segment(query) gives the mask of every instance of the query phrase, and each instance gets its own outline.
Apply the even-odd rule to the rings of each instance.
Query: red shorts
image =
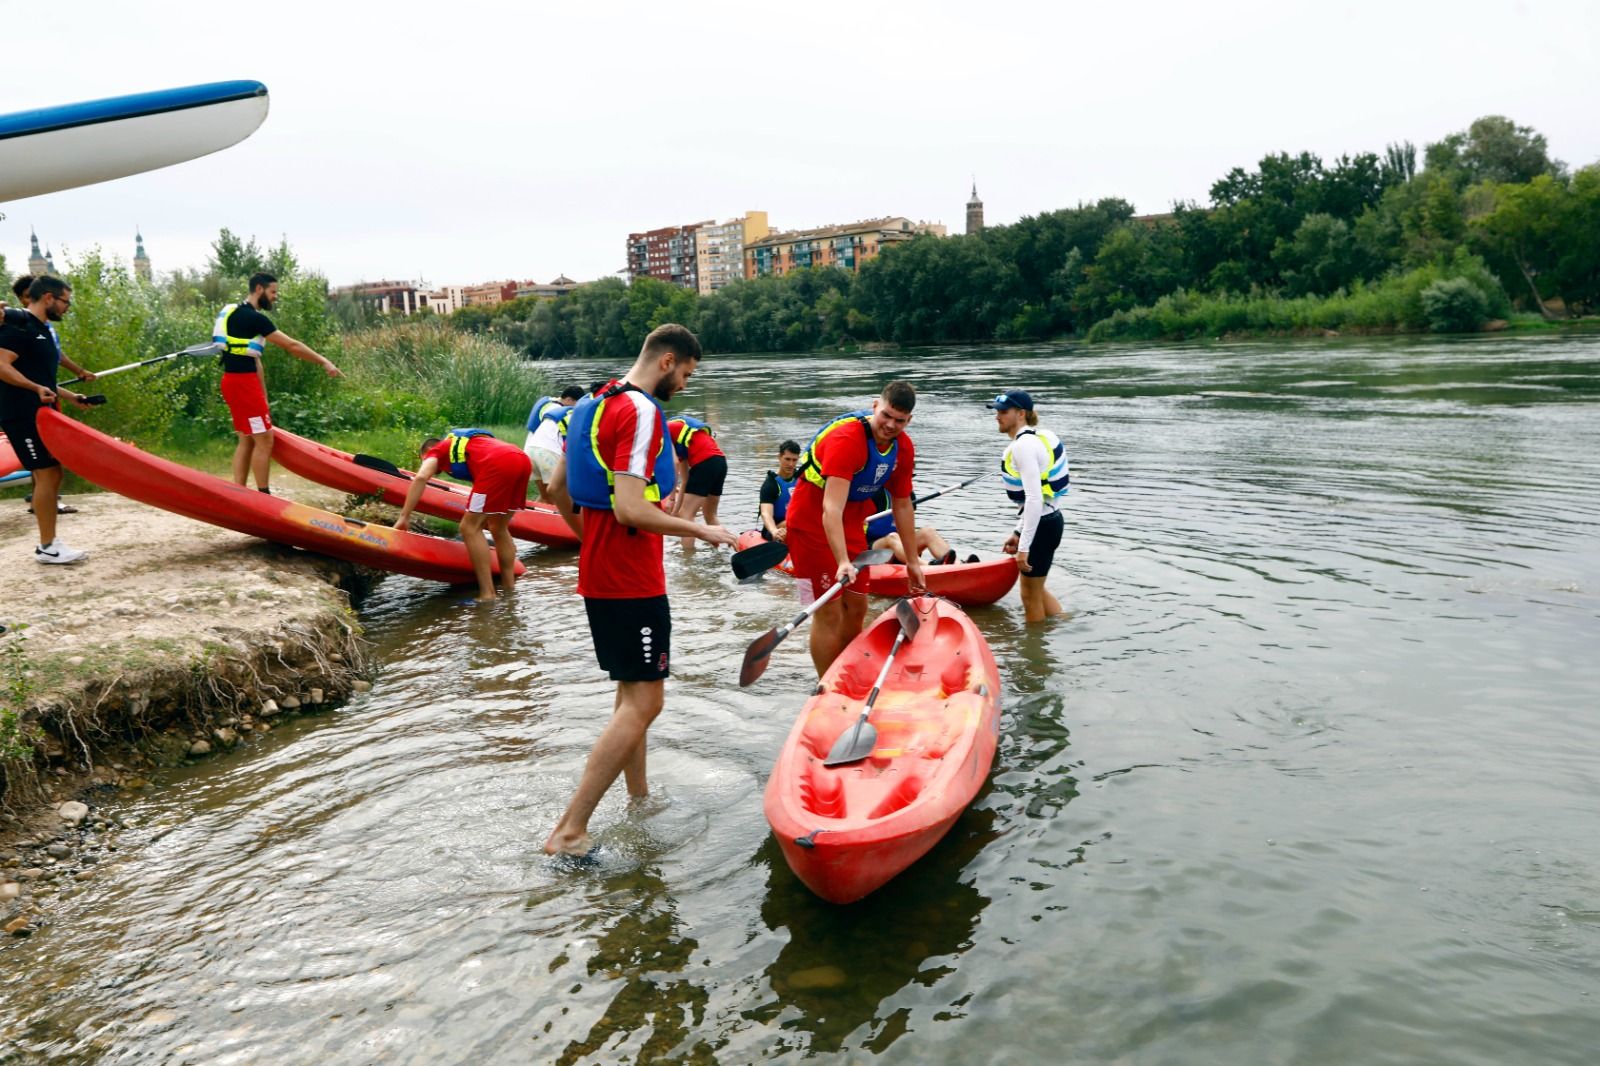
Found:
[[[269,407],[260,373],[241,373],[223,372],[221,380],[221,394],[229,409],[234,429],[241,434],[265,433],[272,429]]]
[[[835,581],[838,565],[825,537],[814,537],[809,534],[790,529],[785,540],[788,545],[798,592],[802,603],[808,604],[831,588]],[[848,555],[853,558],[865,549],[863,532],[863,543],[853,543],[847,536],[846,543]]]
[[[467,511],[472,513],[491,514],[505,514],[526,508],[529,483],[532,472],[532,461],[526,453],[516,447],[496,450],[473,464],[473,477]]]

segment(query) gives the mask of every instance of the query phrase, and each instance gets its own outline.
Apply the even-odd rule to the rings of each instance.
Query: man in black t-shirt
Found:
[[[59,461],[47,450],[37,431],[37,412],[41,406],[56,407],[59,395],[82,407],[89,406],[78,393],[54,386],[60,354],[49,327],[71,307],[71,288],[57,277],[36,277],[29,287],[29,308],[20,322],[8,317],[0,328],[0,426],[26,470],[33,472],[35,517],[39,530],[39,544],[34,554],[37,562],[52,564],[72,563],[88,557],[85,552],[70,547],[56,538],[57,510],[62,471]]]
[[[232,463],[233,480],[242,487],[253,471],[258,490],[267,493],[272,445],[272,423],[261,370],[265,342],[273,343],[297,358],[321,365],[330,376],[339,377],[340,371],[329,359],[278,329],[265,313],[271,310],[278,296],[278,280],[270,274],[256,273],[249,281],[250,294],[243,303],[226,305],[216,318],[213,340],[225,346],[221,392],[228,407],[238,439]]]

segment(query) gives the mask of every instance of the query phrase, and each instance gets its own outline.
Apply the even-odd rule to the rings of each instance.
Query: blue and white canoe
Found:
[[[258,81],[236,80],[131,95],[0,115],[0,203],[100,182],[164,167],[219,151],[247,138],[265,120],[269,105],[268,90]]]

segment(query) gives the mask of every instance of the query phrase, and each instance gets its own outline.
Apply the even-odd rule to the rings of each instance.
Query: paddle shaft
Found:
[[[864,729],[873,728],[868,725],[868,719],[882,687],[886,681],[895,657],[908,635],[903,626],[898,633],[851,732],[840,739],[824,761],[824,765],[835,765],[847,762],[853,762],[866,757],[876,745],[876,730],[867,737],[866,751],[858,750]]]
[[[196,346],[177,352],[167,354],[94,373],[97,379],[126,371],[140,368],[186,356],[215,354],[220,348],[214,343],[201,346]],[[86,380],[81,376],[57,384],[70,385]]]
[[[964,481],[951,485],[920,497],[913,497],[912,502],[914,507],[967,486],[987,476],[987,471],[973,476]],[[869,522],[886,517],[892,514],[892,508],[878,512],[867,517],[864,521]]]

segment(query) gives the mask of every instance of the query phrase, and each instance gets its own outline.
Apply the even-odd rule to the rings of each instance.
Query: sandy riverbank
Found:
[[[95,797],[141,786],[152,769],[241,744],[270,730],[280,715],[331,707],[362,686],[359,631],[348,592],[359,582],[355,567],[185,519],[107,493],[68,498],[80,513],[61,517],[60,536],[91,553],[86,562],[62,568],[32,561],[37,526],[22,500],[0,500],[0,566],[5,589],[0,612],[0,705],[24,707],[23,726],[36,739],[35,758],[0,762],[0,930],[23,935],[45,917],[48,897],[90,877],[118,828],[95,815]],[[337,507],[343,497],[292,479],[274,488],[308,502]]]

